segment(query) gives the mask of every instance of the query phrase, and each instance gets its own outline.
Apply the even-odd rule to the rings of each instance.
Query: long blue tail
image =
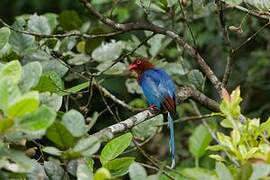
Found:
[[[170,132],[170,139],[169,144],[171,157],[172,161],[171,164],[171,168],[174,168],[175,166],[175,147],[174,132],[174,128],[173,119],[171,113],[168,112],[168,125]]]

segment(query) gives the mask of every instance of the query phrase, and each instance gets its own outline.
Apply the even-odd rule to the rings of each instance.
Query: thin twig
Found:
[[[16,32],[41,38],[61,38],[70,37],[74,36],[83,38],[88,39],[92,39],[102,37],[109,37],[121,34],[123,33],[122,31],[118,31],[114,32],[101,34],[95,35],[84,34],[77,32],[70,32],[62,34],[55,34],[51,35],[43,34],[32,32],[27,31],[23,30],[16,29],[13,27],[9,25],[1,18],[0,17],[0,21],[3,25]]]

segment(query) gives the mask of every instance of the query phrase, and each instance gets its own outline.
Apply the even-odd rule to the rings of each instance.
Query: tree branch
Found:
[[[127,32],[137,30],[147,30],[157,34],[162,34],[167,36],[173,39],[186,50],[188,54],[196,59],[203,72],[205,73],[207,77],[211,82],[214,86],[217,91],[221,99],[222,97],[222,92],[223,86],[221,82],[216,76],[212,70],[205,61],[200,55],[197,51],[197,50],[187,43],[175,32],[170,30],[150,23],[142,22],[122,23],[118,23],[104,16],[93,7],[91,3],[86,0],[80,0],[80,1],[88,11],[97,17],[100,21],[114,29],[120,31]]]
[[[104,141],[107,141],[111,139],[116,135],[120,133],[122,133],[147,120],[159,114],[158,112],[154,112],[148,109],[138,113],[135,115],[125,120],[101,130],[94,134],[92,135],[96,136]],[[209,98],[205,95],[199,91],[189,86],[183,86],[185,87],[180,87],[177,94],[178,102],[183,101],[189,98],[193,99],[197,102],[203,105],[209,109],[216,112],[219,112],[219,104],[215,101]]]

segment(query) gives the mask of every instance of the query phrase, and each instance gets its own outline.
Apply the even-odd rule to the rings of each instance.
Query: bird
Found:
[[[168,121],[168,127],[170,131],[170,138],[169,143],[171,159],[171,168],[175,168],[175,150],[174,129],[173,118],[176,113],[176,86],[171,78],[163,69],[157,68],[146,58],[139,57],[134,60],[128,67],[129,71],[134,71],[137,75],[137,80],[150,107],[158,110],[163,112],[164,116]]]

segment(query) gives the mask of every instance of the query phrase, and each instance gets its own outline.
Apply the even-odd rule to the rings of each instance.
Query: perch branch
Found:
[[[143,111],[138,113],[133,116],[132,116],[127,119],[116,124],[110,126],[97,132],[92,135],[96,136],[104,141],[110,140],[111,139],[116,135],[120,133],[122,133],[143,122],[159,114],[158,112],[154,112],[149,110],[145,110]],[[177,94],[178,101],[182,101],[191,98],[213,111],[219,111],[219,106],[217,102],[209,98],[199,91],[189,86],[179,87],[179,91]]]

